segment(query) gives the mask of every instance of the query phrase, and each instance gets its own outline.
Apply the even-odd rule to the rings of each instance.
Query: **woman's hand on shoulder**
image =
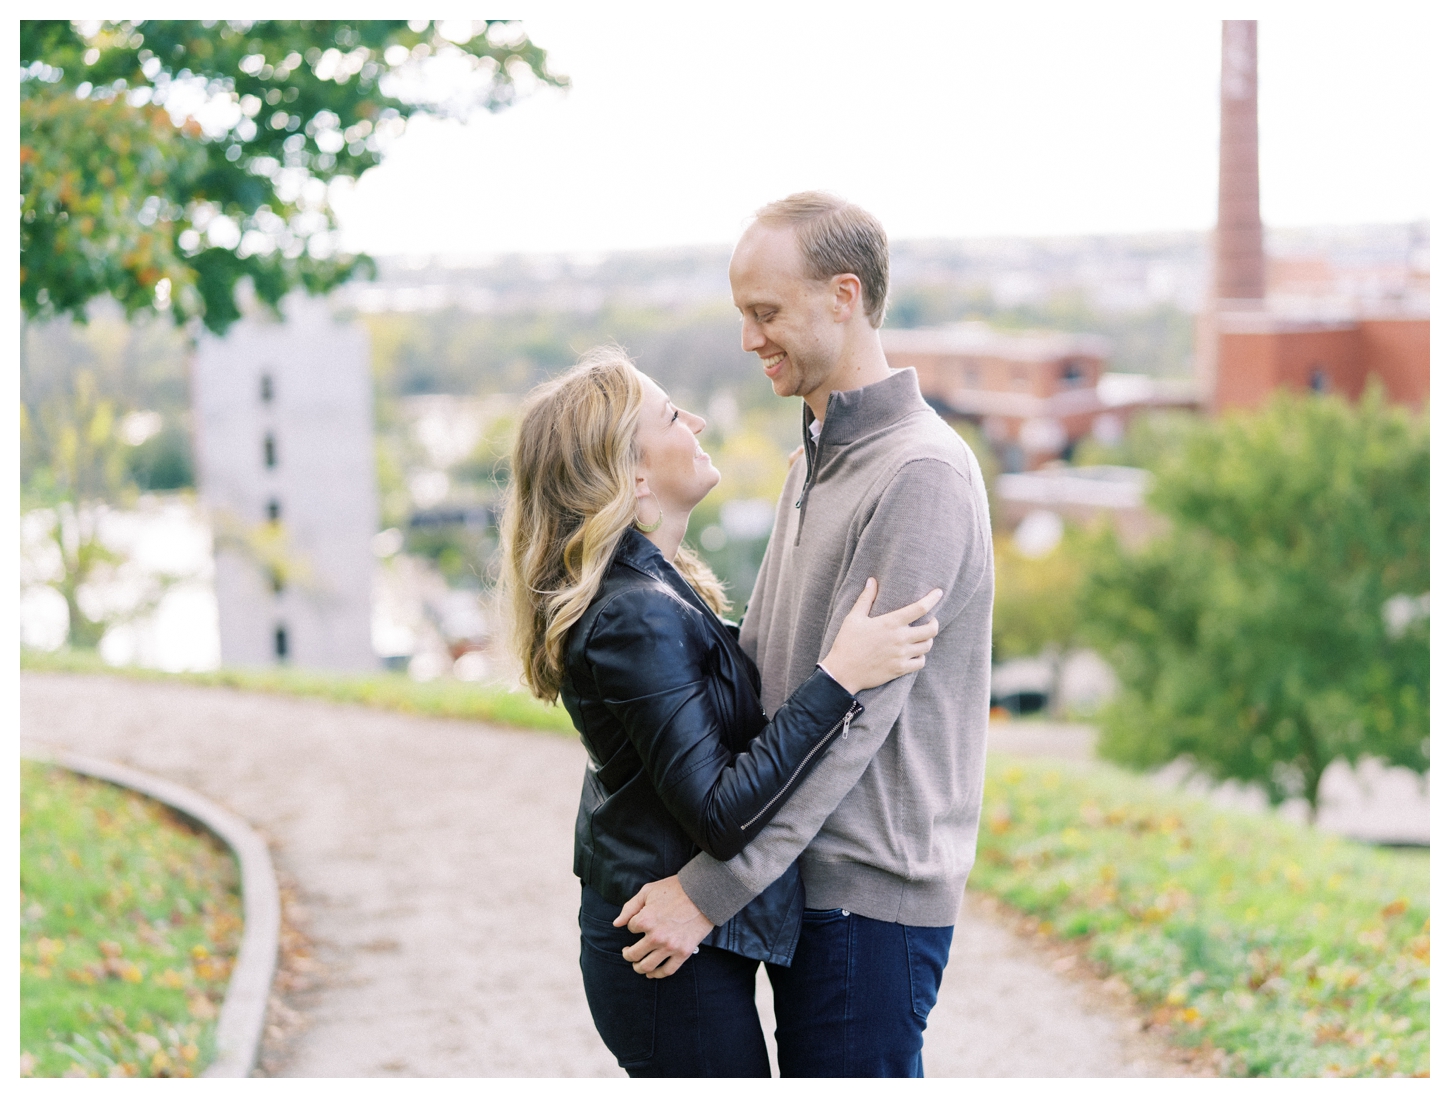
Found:
[[[828,654],[820,664],[837,682],[853,694],[878,686],[923,667],[940,625],[934,617],[915,627],[911,623],[926,615],[941,599],[943,592],[939,588],[905,607],[874,617],[869,615],[879,588],[874,577],[868,581],[844,622]]]

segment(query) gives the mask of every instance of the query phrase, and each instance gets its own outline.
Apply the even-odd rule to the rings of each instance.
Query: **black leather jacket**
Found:
[[[567,637],[561,698],[589,754],[576,826],[575,873],[611,903],[623,905],[643,884],[675,874],[701,849],[722,860],[732,858],[759,832],[836,737],[849,732],[850,720],[862,710],[851,694],[818,668],[768,723],[761,709],[759,672],[738,645],[734,630],[711,611],[651,542],[631,528],[624,536],[597,595]],[[706,939],[707,943],[773,963],[791,963],[805,900],[795,866]]]

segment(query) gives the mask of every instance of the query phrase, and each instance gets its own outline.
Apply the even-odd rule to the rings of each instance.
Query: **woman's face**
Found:
[[[707,424],[703,418],[675,407],[661,388],[646,375],[639,374],[645,392],[636,438],[640,459],[637,469],[637,487],[643,496],[645,488],[653,493],[666,515],[688,514],[720,480],[720,473],[698,444],[697,437]],[[646,504],[640,511],[645,522],[654,521],[654,510]]]

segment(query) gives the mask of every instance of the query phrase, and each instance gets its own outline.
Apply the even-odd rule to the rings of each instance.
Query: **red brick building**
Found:
[[[1197,406],[1193,388],[1140,376],[1104,373],[1108,341],[1095,335],[1042,332],[999,332],[977,322],[927,329],[882,329],[882,345],[891,367],[915,369],[923,395],[943,416],[963,418],[980,426],[1009,472],[1035,468],[1069,454],[1076,443],[1091,433],[1109,442],[1121,437],[1129,415],[1145,407]]]
[[[1357,400],[1370,377],[1378,377],[1391,401],[1419,407],[1427,406],[1430,384],[1430,322],[1428,317],[1368,317],[1336,322],[1294,320],[1268,312],[1224,312],[1217,317],[1217,367],[1212,402],[1215,411],[1258,407],[1275,389],[1336,393]]]
[[[1391,315],[1341,309],[1341,320],[1303,319],[1345,292],[1344,280],[1327,261],[1310,258],[1269,264],[1268,277],[1278,285],[1268,286],[1260,217],[1257,106],[1257,22],[1250,20],[1225,20],[1222,27],[1219,202],[1214,242],[1214,289],[1198,331],[1198,366],[1201,390],[1212,411],[1259,407],[1277,388],[1297,392],[1329,392],[1357,400],[1370,377],[1378,377],[1391,401],[1422,407],[1428,403],[1430,380],[1429,317],[1397,310]],[[1428,274],[1406,269],[1381,272],[1403,300],[1407,290],[1428,290]]]

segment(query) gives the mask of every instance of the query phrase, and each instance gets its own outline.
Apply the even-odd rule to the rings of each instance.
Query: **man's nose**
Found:
[[[765,341],[759,327],[752,320],[746,319],[742,321],[742,349],[747,352],[752,352],[763,346]]]

